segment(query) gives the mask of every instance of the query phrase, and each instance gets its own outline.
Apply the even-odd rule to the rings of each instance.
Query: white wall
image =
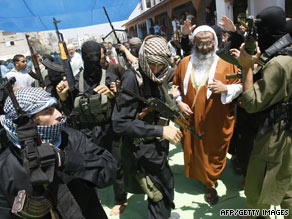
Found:
[[[284,9],[285,11],[285,0],[248,0],[248,9],[249,15],[255,16],[264,9],[271,6],[278,6]]]
[[[217,22],[222,22],[221,19],[222,16],[226,16],[232,20],[233,20],[233,6],[232,2],[226,2],[223,0],[216,0],[216,8],[217,18]]]

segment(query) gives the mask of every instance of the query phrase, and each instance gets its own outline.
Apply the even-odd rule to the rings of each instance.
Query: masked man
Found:
[[[261,218],[266,218],[263,210],[270,210],[270,205],[281,206],[285,218],[291,218],[292,208],[292,131],[292,121],[291,117],[292,113],[292,86],[291,82],[292,72],[292,58],[284,49],[290,49],[292,41],[290,35],[285,32],[286,18],[284,10],[279,7],[269,7],[259,13],[257,17],[261,21],[257,24],[258,36],[258,43],[260,50],[255,57],[250,55],[245,51],[245,44],[241,48],[238,60],[242,66],[243,82],[243,93],[241,99],[245,110],[250,113],[258,113],[258,119],[259,127],[249,162],[247,173],[245,191],[248,208],[256,209],[260,209]],[[290,40],[290,45],[285,45],[289,47],[280,49],[284,45],[283,37],[289,37],[285,39]],[[254,83],[254,71],[262,77]],[[258,66],[254,70],[254,64],[259,59]],[[264,54],[260,57],[260,51]]]
[[[76,77],[76,81],[77,83],[74,91],[68,94],[69,87],[67,81],[61,81],[56,88],[61,100],[64,112],[69,116],[69,123],[82,132],[95,143],[107,149],[119,160],[119,136],[112,131],[111,120],[112,109],[114,102],[114,93],[106,86],[106,82],[110,86],[111,80],[115,80],[118,76],[122,75],[123,69],[122,67],[116,64],[109,64],[105,62],[105,48],[99,43],[92,41],[87,41],[81,46],[82,57],[84,64],[84,69],[80,71]],[[118,173],[114,185],[115,200],[116,204],[110,214],[117,214],[122,213],[126,206],[127,200],[127,194],[124,188],[122,170],[120,163],[118,163]],[[102,68],[102,67],[107,68],[106,74]],[[108,80],[105,80],[106,76]]]
[[[218,57],[215,53],[218,43],[216,35],[213,29],[208,26],[204,25],[195,29],[192,35],[194,45],[192,55],[188,56],[181,61],[177,68],[174,79],[174,84],[178,86],[181,94],[176,100],[179,107],[185,115],[190,117],[190,120],[197,133],[204,134],[203,138],[199,139],[191,135],[187,132],[184,133],[183,143],[185,167],[185,173],[187,177],[191,177],[197,179],[203,183],[207,188],[206,199],[211,205],[217,203],[218,197],[215,187],[216,182],[220,176],[226,164],[226,155],[228,151],[230,140],[232,136],[234,127],[234,115],[233,113],[234,105],[229,103],[241,93],[241,85],[236,81],[226,80],[226,74],[236,73],[237,70],[235,66],[226,62]]]
[[[156,111],[145,113],[146,105],[134,96],[122,91],[117,98],[112,117],[113,128],[115,132],[123,136],[122,153],[121,158],[124,166],[125,182],[128,191],[134,193],[146,193],[148,196],[148,219],[164,219],[170,217],[171,208],[174,208],[173,198],[174,194],[173,176],[167,160],[168,148],[168,140],[178,144],[183,134],[178,129],[167,125],[167,121],[160,118],[164,116]],[[167,42],[161,37],[155,36],[148,36],[145,39],[139,51],[139,69],[125,72],[121,79],[121,87],[126,89],[131,92],[147,99],[153,97],[157,98],[165,102],[167,99],[167,91],[160,85],[168,73],[169,65],[169,59],[171,54],[167,46]],[[160,122],[164,121],[164,125]]]
[[[46,196],[45,200],[41,199],[36,203],[31,201],[30,196],[40,193],[30,180],[29,174],[25,171],[23,158],[21,150],[21,146],[18,136],[17,126],[14,122],[18,116],[13,106],[11,99],[7,98],[4,108],[5,114],[0,116],[1,123],[4,128],[11,143],[0,156],[0,175],[1,179],[0,190],[0,214],[2,218],[16,218],[11,212],[14,199],[20,190],[26,190],[28,206],[20,214],[26,218],[51,218],[51,214],[57,216],[52,218],[63,218],[59,213],[59,208],[55,209],[58,203],[54,199],[57,189],[54,183],[56,176],[66,184],[81,210],[81,214],[86,218],[107,218],[98,198],[96,192],[95,187],[102,188],[111,184],[115,178],[116,168],[116,164],[114,159],[108,151],[96,145],[87,139],[84,134],[76,130],[69,128],[65,128],[66,117],[61,114],[55,107],[58,101],[45,91],[39,88],[21,88],[14,93],[20,106],[27,114],[31,115],[37,126],[37,132],[42,143],[49,143],[48,147],[53,147],[57,154],[54,181],[50,184],[46,185],[45,193],[40,195]],[[68,215],[74,213],[74,209],[69,206]],[[49,210],[47,205],[51,206]],[[68,199],[67,205],[70,203]]]

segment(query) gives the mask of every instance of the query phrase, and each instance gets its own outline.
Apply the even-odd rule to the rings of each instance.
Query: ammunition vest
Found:
[[[262,113],[260,115],[258,118],[260,121],[260,123],[264,123],[264,125],[263,129],[267,129],[267,126],[272,126],[277,123],[281,121],[284,121],[284,128],[287,130],[292,130],[292,96],[290,96],[289,100],[286,102],[280,102],[275,104],[267,109]],[[273,58],[279,55],[287,55],[292,56],[292,51],[291,47],[288,47],[278,51],[272,56],[271,57],[264,53],[261,55],[258,64],[259,64],[255,71],[255,74],[259,73],[268,62]]]
[[[76,123],[92,123],[90,124],[103,123],[108,121],[110,120],[112,111],[110,102],[108,100],[107,96],[102,94],[98,94],[90,95],[88,96],[84,94],[84,82],[83,71],[80,72],[79,85],[79,95],[75,98],[74,103],[75,115],[74,115]]]

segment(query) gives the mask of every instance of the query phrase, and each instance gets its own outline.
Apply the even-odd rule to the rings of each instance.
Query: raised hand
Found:
[[[190,20],[186,20],[185,19],[184,24],[182,27],[182,34],[185,35],[190,35],[194,29],[195,29],[196,25],[193,25],[192,27],[191,22]]]
[[[62,82],[61,80],[57,86],[56,85],[56,90],[59,97],[60,97],[61,101],[65,101],[67,99],[67,95],[69,90],[69,86],[68,81],[67,81],[65,76],[64,75]]]
[[[218,22],[219,25],[222,26],[225,30],[229,31],[234,32],[236,31],[236,27],[233,22],[232,20],[225,16],[222,16],[221,21],[222,19],[223,23],[222,22]]]

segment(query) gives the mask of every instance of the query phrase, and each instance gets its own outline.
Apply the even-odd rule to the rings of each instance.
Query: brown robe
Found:
[[[185,170],[186,177],[196,178],[208,187],[215,185],[226,164],[226,155],[228,151],[230,140],[233,134],[235,120],[234,119],[234,104],[221,104],[221,94],[216,94],[212,93],[209,99],[206,98],[208,79],[204,87],[203,85],[200,90],[192,111],[194,112],[191,116],[190,121],[198,134],[204,133],[204,137],[200,140],[196,137],[192,135],[188,131],[184,131],[184,136],[182,143],[184,152]],[[183,96],[183,101],[188,104],[191,108],[196,94],[196,90],[192,85],[191,75],[190,77],[186,96],[183,95],[183,91],[184,87],[183,83],[191,55],[183,59],[176,69],[176,73],[174,79],[174,84],[178,85],[181,93]],[[214,79],[219,80],[225,84],[239,83],[239,80],[226,80],[226,74],[235,74],[237,71],[237,67],[219,58],[216,68]]]

